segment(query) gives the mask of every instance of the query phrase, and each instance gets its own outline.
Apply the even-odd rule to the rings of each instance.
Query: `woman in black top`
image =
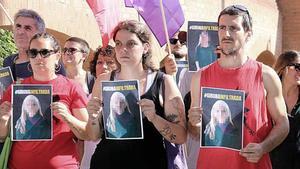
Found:
[[[101,75],[97,78],[93,92],[93,97],[88,104],[89,118],[87,129],[90,139],[95,140],[102,138],[92,158],[91,165],[91,169],[97,168],[106,169],[117,169],[115,168],[130,169],[140,168],[147,169],[167,169],[167,162],[166,151],[164,147],[163,138],[175,144],[183,144],[186,139],[184,108],[183,102],[179,91],[172,77],[156,71],[153,67],[151,61],[151,36],[150,32],[145,25],[137,21],[129,20],[118,23],[113,33],[113,38],[116,44],[115,50],[116,54],[116,62],[118,66],[117,70],[112,72]],[[101,81],[106,80],[129,80],[134,79],[139,80],[141,99],[139,104],[143,113],[143,125],[144,139],[140,140],[107,140],[103,134],[102,113],[102,102]],[[160,92],[164,84],[164,93]]]
[[[300,99],[299,95],[300,75],[300,53],[296,51],[288,51],[283,53],[279,56],[275,65],[275,69],[281,79],[282,85],[283,90],[282,90],[286,105],[287,109],[290,126],[290,130],[288,135],[286,139],[277,147],[271,152],[271,158],[273,169],[300,169]]]

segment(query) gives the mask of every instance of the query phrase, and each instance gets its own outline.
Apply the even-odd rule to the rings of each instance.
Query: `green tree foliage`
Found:
[[[0,29],[0,65],[2,68],[4,58],[11,54],[16,53],[17,49],[14,43],[13,39],[13,35],[11,31]]]

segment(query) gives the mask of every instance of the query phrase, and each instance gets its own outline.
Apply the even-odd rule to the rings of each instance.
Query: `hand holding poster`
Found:
[[[13,114],[11,120],[11,133],[13,141],[28,141],[47,140],[51,140],[53,135],[52,128],[53,128],[52,123],[52,112],[50,106],[52,102],[52,85],[36,85],[14,84],[13,86],[12,103],[13,107],[12,108]]]
[[[210,148],[208,147],[217,148],[227,148],[237,150],[241,150],[243,143],[243,130],[244,108],[244,104],[245,96],[244,91],[236,90],[222,89],[214,88],[202,87],[201,96],[202,100],[201,104],[203,109],[202,122],[202,128],[201,141],[200,146]]]
[[[120,140],[131,139],[143,139],[142,117],[140,108],[137,102],[140,100],[138,82],[137,80],[133,80],[129,81],[102,81],[102,94],[104,107],[103,108],[103,120],[105,132],[106,139],[116,139]]]

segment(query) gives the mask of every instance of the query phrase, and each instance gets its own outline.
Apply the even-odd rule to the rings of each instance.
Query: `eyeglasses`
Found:
[[[63,54],[67,54],[66,53],[69,55],[73,55],[77,52],[80,52],[85,53],[83,50],[71,47],[72,48],[63,48],[62,50]]]
[[[170,44],[174,45],[177,44],[178,40],[179,41],[181,45],[185,45],[186,43],[186,41],[174,38],[169,39],[170,43]]]
[[[290,63],[286,66],[290,67],[293,66],[297,72],[300,72],[300,64],[298,63]]]
[[[39,50],[35,49],[30,49],[26,51],[27,55],[31,58],[33,59],[37,57],[37,56],[39,53],[42,58],[46,58],[55,53],[56,53],[56,51],[47,49],[43,49]]]

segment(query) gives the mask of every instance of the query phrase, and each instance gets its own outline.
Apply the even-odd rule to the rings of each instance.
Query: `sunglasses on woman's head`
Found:
[[[288,67],[293,66],[297,72],[300,72],[300,64],[298,63],[290,63],[287,65]]]
[[[107,46],[107,47],[103,49],[103,48],[100,49],[99,54],[103,56],[108,56],[112,55],[114,48],[110,46]]]
[[[169,43],[173,45],[177,44],[178,40],[180,43],[180,44],[185,45],[186,43],[187,42],[179,39],[173,38],[172,38],[168,40],[171,42]]]
[[[29,58],[33,58],[32,59],[36,58],[39,53],[42,58],[46,58],[55,53],[56,53],[56,51],[47,49],[43,49],[39,50],[32,48],[34,49],[30,49],[26,51],[27,54]]]

